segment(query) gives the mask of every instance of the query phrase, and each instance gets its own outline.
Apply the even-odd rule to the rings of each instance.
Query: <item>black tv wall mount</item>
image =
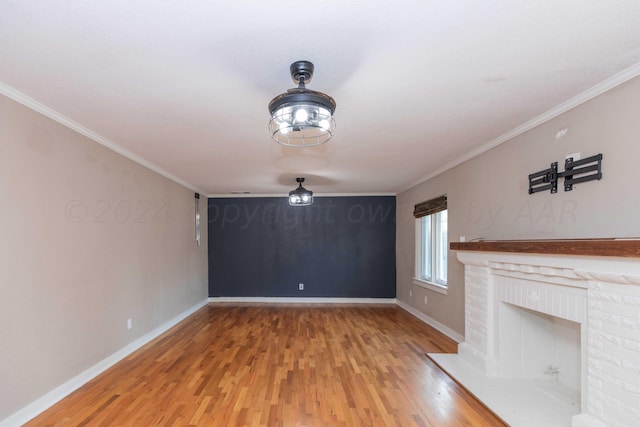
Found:
[[[575,161],[570,157],[565,160],[565,170],[562,172],[558,172],[558,162],[551,163],[550,168],[535,173],[529,174],[529,186],[528,193],[531,194],[548,190],[552,193],[557,193],[557,183],[560,178],[564,178],[564,191],[572,191],[573,185],[594,180],[599,180],[603,177],[601,167],[603,155],[599,154],[594,156],[589,157]]]

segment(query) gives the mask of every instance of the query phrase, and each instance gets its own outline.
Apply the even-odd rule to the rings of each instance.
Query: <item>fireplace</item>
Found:
[[[640,248],[639,241],[594,240],[551,243],[515,242],[452,243],[452,249],[458,249],[457,257],[465,266],[465,341],[459,345],[458,354],[429,354],[434,361],[508,423],[514,426],[640,426],[640,252],[624,250],[630,246]],[[602,248],[605,242],[621,246],[623,251],[585,250],[583,246]]]

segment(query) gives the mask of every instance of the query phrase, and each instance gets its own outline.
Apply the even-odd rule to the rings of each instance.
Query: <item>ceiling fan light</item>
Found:
[[[323,93],[306,89],[305,84],[312,78],[314,65],[307,61],[297,61],[291,65],[291,75],[295,82],[299,82],[299,86],[275,97],[269,104],[269,109],[271,116],[269,127],[270,133],[273,139],[282,145],[298,147],[320,145],[330,140],[335,129],[335,121],[333,117],[336,108],[336,104],[333,98]]]
[[[283,134],[287,134],[290,130],[290,129],[289,125],[285,122],[279,124],[279,132]]]
[[[294,206],[310,206],[313,202],[313,192],[304,188],[302,185],[305,179],[303,178],[296,178],[296,180],[300,185],[295,189],[289,193],[289,205]]]
[[[309,114],[306,109],[302,108],[300,108],[296,111],[295,116],[295,121],[299,123],[308,121],[309,115]]]
[[[325,120],[320,120],[318,123],[318,125],[322,128],[326,130],[329,130],[330,128],[330,123],[328,120],[324,119]]]

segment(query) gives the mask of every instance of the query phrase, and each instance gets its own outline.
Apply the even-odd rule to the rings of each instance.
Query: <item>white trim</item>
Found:
[[[269,303],[306,304],[310,303],[333,304],[395,304],[397,303],[395,298],[345,298],[323,297],[209,297],[208,302],[211,303],[223,303],[227,302],[242,303]]]
[[[19,426],[27,422],[67,396],[135,351],[162,334],[198,310],[206,305],[208,301],[204,300],[154,329],[124,347],[81,373],[62,384],[38,399],[24,407],[0,422],[0,427],[10,427]]]
[[[640,75],[640,62],[627,68],[621,72],[601,82],[540,115],[496,138],[467,153],[461,157],[450,162],[430,173],[416,180],[399,190],[398,194],[406,191],[432,178],[445,172],[450,169],[520,135],[559,116],[564,113]]]
[[[464,336],[459,334],[438,321],[423,313],[419,311],[405,303],[399,300],[396,300],[396,304],[425,323],[439,331],[458,343],[462,343],[465,339]]]
[[[133,153],[121,146],[97,133],[83,126],[69,118],[11,87],[0,82],[0,94],[1,94],[27,107],[96,142],[153,171],[193,191],[201,193],[195,186],[172,174],[152,163]]]
[[[376,193],[362,194],[356,193],[328,194],[324,196],[338,197],[345,196],[394,196],[410,189],[450,169],[524,133],[622,84],[640,75],[640,62],[603,81],[529,121],[467,153],[461,157],[450,162],[430,173],[425,175],[405,186],[395,193]],[[15,89],[5,84],[0,82],[0,94],[5,96],[69,128],[151,170],[195,192],[203,193],[194,186],[113,142]],[[207,198],[236,197],[282,197],[282,195],[266,194],[208,194]]]
[[[413,277],[413,284],[432,291],[445,295],[447,295],[448,291],[448,287],[444,285],[436,284],[438,283],[433,283],[417,277]]]
[[[415,219],[415,251],[414,270],[413,284],[432,291],[447,295],[448,283],[439,283],[425,277],[424,273],[422,260],[425,243],[423,239],[424,235],[423,219],[427,217],[431,217],[435,219],[436,214],[437,215],[444,211],[440,211],[433,214]],[[437,222],[431,221],[431,230],[430,234],[431,240],[429,244],[431,251],[430,267],[431,271],[431,277],[436,276],[437,264],[436,260],[437,256],[437,248],[440,235]],[[447,266],[448,264],[448,252],[447,254]]]
[[[284,198],[288,197],[288,193],[271,193],[261,194],[257,193],[239,194],[230,193],[226,194],[208,194],[207,198]],[[398,193],[328,193],[316,194],[314,191],[314,198],[329,197],[375,197],[396,196]]]

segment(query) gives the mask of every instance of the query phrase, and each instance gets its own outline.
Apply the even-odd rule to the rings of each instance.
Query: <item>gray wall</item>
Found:
[[[546,123],[452,169],[402,193],[397,198],[397,298],[460,334],[464,334],[464,291],[463,266],[455,259],[455,252],[449,252],[449,293],[442,295],[412,284],[414,265],[414,219],[412,215],[413,204],[444,194],[448,195],[449,241],[457,241],[461,235],[468,240],[477,238],[496,239],[530,239],[608,237],[640,237],[640,162],[640,78],[635,78]],[[584,157],[603,153],[603,180],[576,185],[570,193],[560,188],[557,194],[546,192],[528,195],[528,174],[547,168],[551,162],[558,161],[562,171],[566,155],[578,152]],[[569,130],[563,138],[556,139],[557,132],[564,127]],[[428,296],[428,304],[424,303],[424,296]]]
[[[204,224],[202,247],[194,243],[194,193],[49,119],[0,95],[0,421],[162,324],[207,298],[206,220]],[[201,204],[201,218],[206,218],[205,200]],[[127,318],[133,319],[133,329],[127,330]]]

